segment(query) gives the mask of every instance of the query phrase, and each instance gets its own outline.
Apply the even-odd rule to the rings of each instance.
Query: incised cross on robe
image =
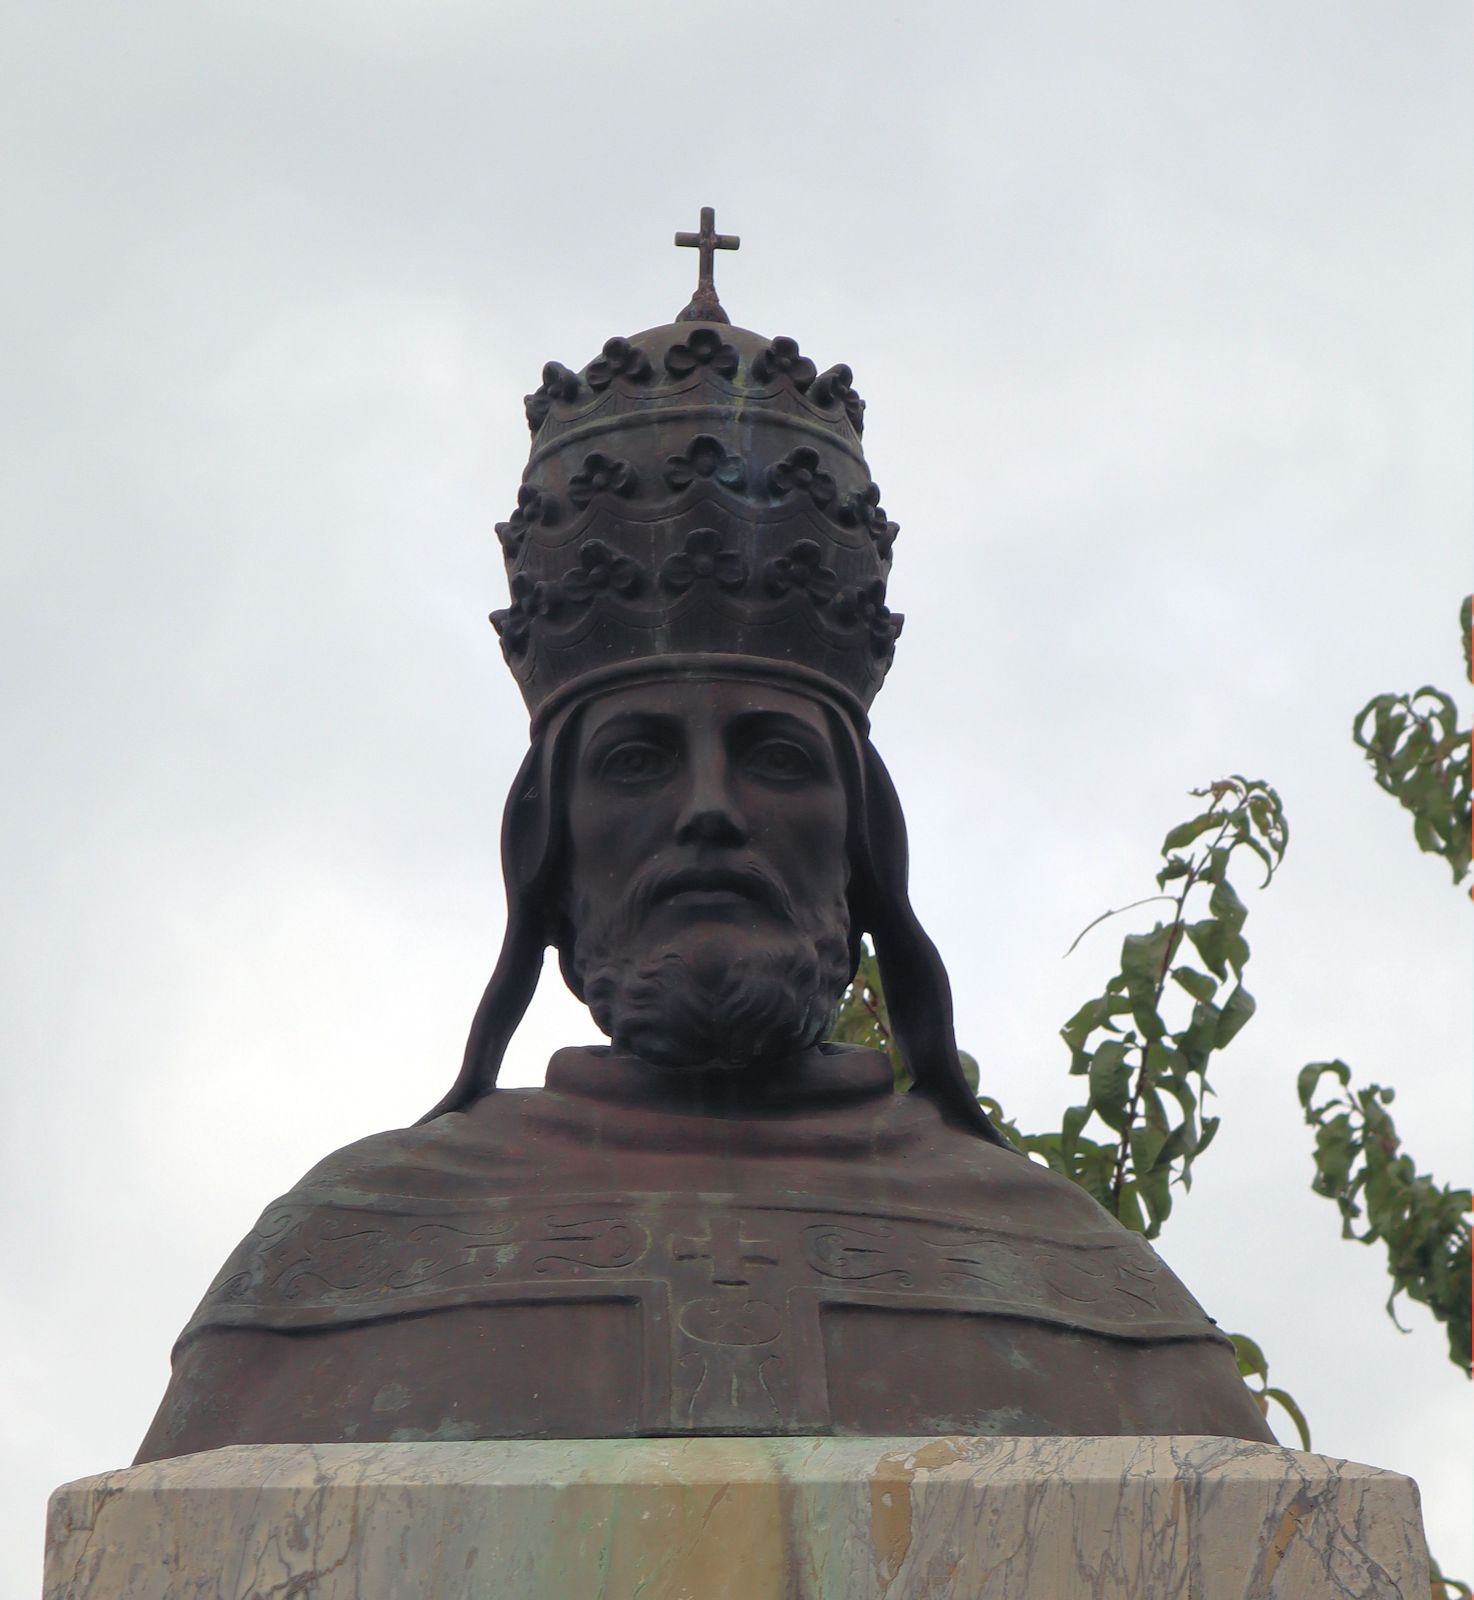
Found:
[[[723,1286],[743,1286],[750,1282],[746,1269],[750,1265],[776,1265],[779,1259],[770,1240],[749,1240],[744,1236],[740,1218],[719,1214],[709,1218],[706,1235],[698,1238],[684,1237],[671,1239],[672,1252],[676,1260],[705,1260],[710,1262],[711,1283]]]
[[[677,231],[674,236],[675,246],[695,248],[699,251],[698,285],[690,304],[677,317],[676,321],[706,320],[726,323],[730,320],[720,304],[714,286],[714,252],[719,249],[736,251],[740,246],[740,236],[719,234],[715,230],[714,207],[701,207],[699,232]]]

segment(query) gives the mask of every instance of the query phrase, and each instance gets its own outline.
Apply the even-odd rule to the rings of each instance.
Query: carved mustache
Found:
[[[750,899],[774,915],[789,922],[793,920],[791,903],[784,889],[755,863],[749,862],[741,865],[720,867],[670,866],[653,868],[641,876],[632,887],[629,904],[633,918],[638,921],[659,901],[684,892],[732,892]]]

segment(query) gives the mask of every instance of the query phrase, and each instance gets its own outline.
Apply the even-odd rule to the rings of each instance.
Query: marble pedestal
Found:
[[[1220,1600],[1427,1600],[1429,1588],[1416,1486],[1405,1476],[1261,1444],[1205,1437],[1140,1438],[675,1439],[235,1447],[83,1479],[55,1491],[49,1513],[45,1600],[564,1600]]]

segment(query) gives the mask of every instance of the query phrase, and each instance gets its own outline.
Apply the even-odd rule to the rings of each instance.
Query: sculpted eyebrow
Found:
[[[587,740],[586,749],[590,751],[606,747],[609,743],[632,737],[652,737],[670,739],[680,736],[678,720],[668,715],[658,713],[626,712],[617,715],[593,730]]]
[[[743,737],[777,733],[787,737],[794,737],[822,748],[828,748],[828,736],[806,721],[787,712],[771,710],[758,710],[744,713],[734,719],[734,730]]]

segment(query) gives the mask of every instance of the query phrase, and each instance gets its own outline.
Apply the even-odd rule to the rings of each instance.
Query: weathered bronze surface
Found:
[[[1223,1337],[1153,1251],[1075,1187],[1006,1147],[968,1090],[957,1059],[946,973],[909,905],[903,815],[865,719],[901,629],[884,600],[895,535],[859,448],[864,409],[845,366],[820,374],[792,339],[767,340],[726,323],[711,282],[711,249],[734,247],[702,212],[699,316],[608,344],[579,374],[552,362],[527,406],[534,444],[515,512],[499,529],[513,601],[492,619],[532,715],[532,742],[504,812],[507,935],[454,1087],[418,1126],[376,1136],[331,1155],[268,1209],[211,1286],[176,1348],[174,1375],[139,1460],[237,1443],[744,1433],[1217,1434],[1269,1439]],[[542,1090],[497,1090],[496,1072],[550,946],[612,1045],[559,1051]],[[873,939],[913,1092],[897,1096],[883,1056],[820,1042],[865,932]]]

